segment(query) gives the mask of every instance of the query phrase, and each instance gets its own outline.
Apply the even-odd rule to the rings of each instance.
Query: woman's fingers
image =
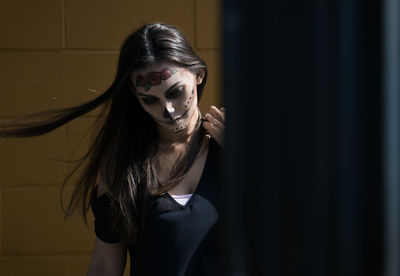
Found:
[[[212,138],[213,137],[217,142],[217,143],[223,146],[224,142],[224,127],[221,127],[220,123],[219,122],[213,123],[207,121],[203,121],[203,126]]]
[[[222,106],[219,110],[217,107],[211,105],[209,113],[216,119],[217,119],[222,122],[225,123],[225,110]]]
[[[205,119],[209,121],[216,119],[222,123],[225,124],[225,108],[222,107],[219,109],[214,106],[211,106],[210,111],[204,115]]]
[[[214,106],[212,106],[209,112],[205,114],[203,124],[203,126],[210,135],[222,146],[223,146],[224,133],[225,127],[225,109],[223,108],[219,109]]]

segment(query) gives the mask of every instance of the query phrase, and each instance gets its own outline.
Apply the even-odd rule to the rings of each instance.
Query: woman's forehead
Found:
[[[135,88],[137,92],[144,93],[150,93],[157,92],[158,90],[167,88],[172,85],[180,81],[184,82],[190,74],[186,69],[177,66],[173,64],[165,63],[150,65],[143,68],[135,71],[132,75],[132,81]]]
[[[180,67],[172,63],[166,62],[160,62],[162,63],[157,63],[149,64],[134,71],[133,74],[134,75],[142,74],[143,75],[147,73],[148,72],[156,71],[160,71],[164,68],[167,67],[172,69],[173,68],[179,69],[178,68]]]

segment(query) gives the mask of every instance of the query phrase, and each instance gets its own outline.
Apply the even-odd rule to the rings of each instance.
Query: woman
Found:
[[[33,136],[46,133],[104,104],[104,108],[100,118],[104,118],[101,128],[88,152],[77,167],[85,166],[84,172],[76,185],[66,212],[68,216],[80,203],[85,221],[87,211],[92,207],[95,218],[96,243],[88,275],[122,275],[125,267],[126,251],[130,251],[131,265],[131,275],[219,275],[218,244],[218,189],[217,180],[219,151],[222,144],[225,118],[224,110],[213,107],[202,117],[197,106],[207,80],[207,66],[195,53],[182,33],[174,27],[162,24],[148,24],[128,36],[121,49],[116,77],[110,88],[98,98],[80,106],[44,113],[52,118],[44,122],[36,123],[15,123],[2,127],[0,136],[7,137]]]

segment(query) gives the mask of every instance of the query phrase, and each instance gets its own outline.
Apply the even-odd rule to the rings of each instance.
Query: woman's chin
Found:
[[[183,131],[187,129],[187,124],[170,124],[172,125],[166,124],[159,124],[163,129],[169,132],[174,133],[178,133]]]
[[[169,130],[174,133],[178,133],[183,131],[187,128],[187,124],[182,124],[184,125],[178,125],[174,126],[176,125],[170,127]]]

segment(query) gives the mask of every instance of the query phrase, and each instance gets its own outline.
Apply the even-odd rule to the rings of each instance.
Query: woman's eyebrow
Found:
[[[180,84],[180,81],[178,81],[175,83],[167,89],[164,93],[165,94],[167,94],[174,89]]]
[[[148,95],[140,92],[137,92],[137,95],[147,97],[156,97],[152,95]]]
[[[165,94],[167,94],[174,89],[180,84],[180,81],[177,81],[177,82],[170,86],[164,93]],[[139,92],[137,92],[137,95],[141,96],[150,97],[156,97],[153,95],[146,94]]]

